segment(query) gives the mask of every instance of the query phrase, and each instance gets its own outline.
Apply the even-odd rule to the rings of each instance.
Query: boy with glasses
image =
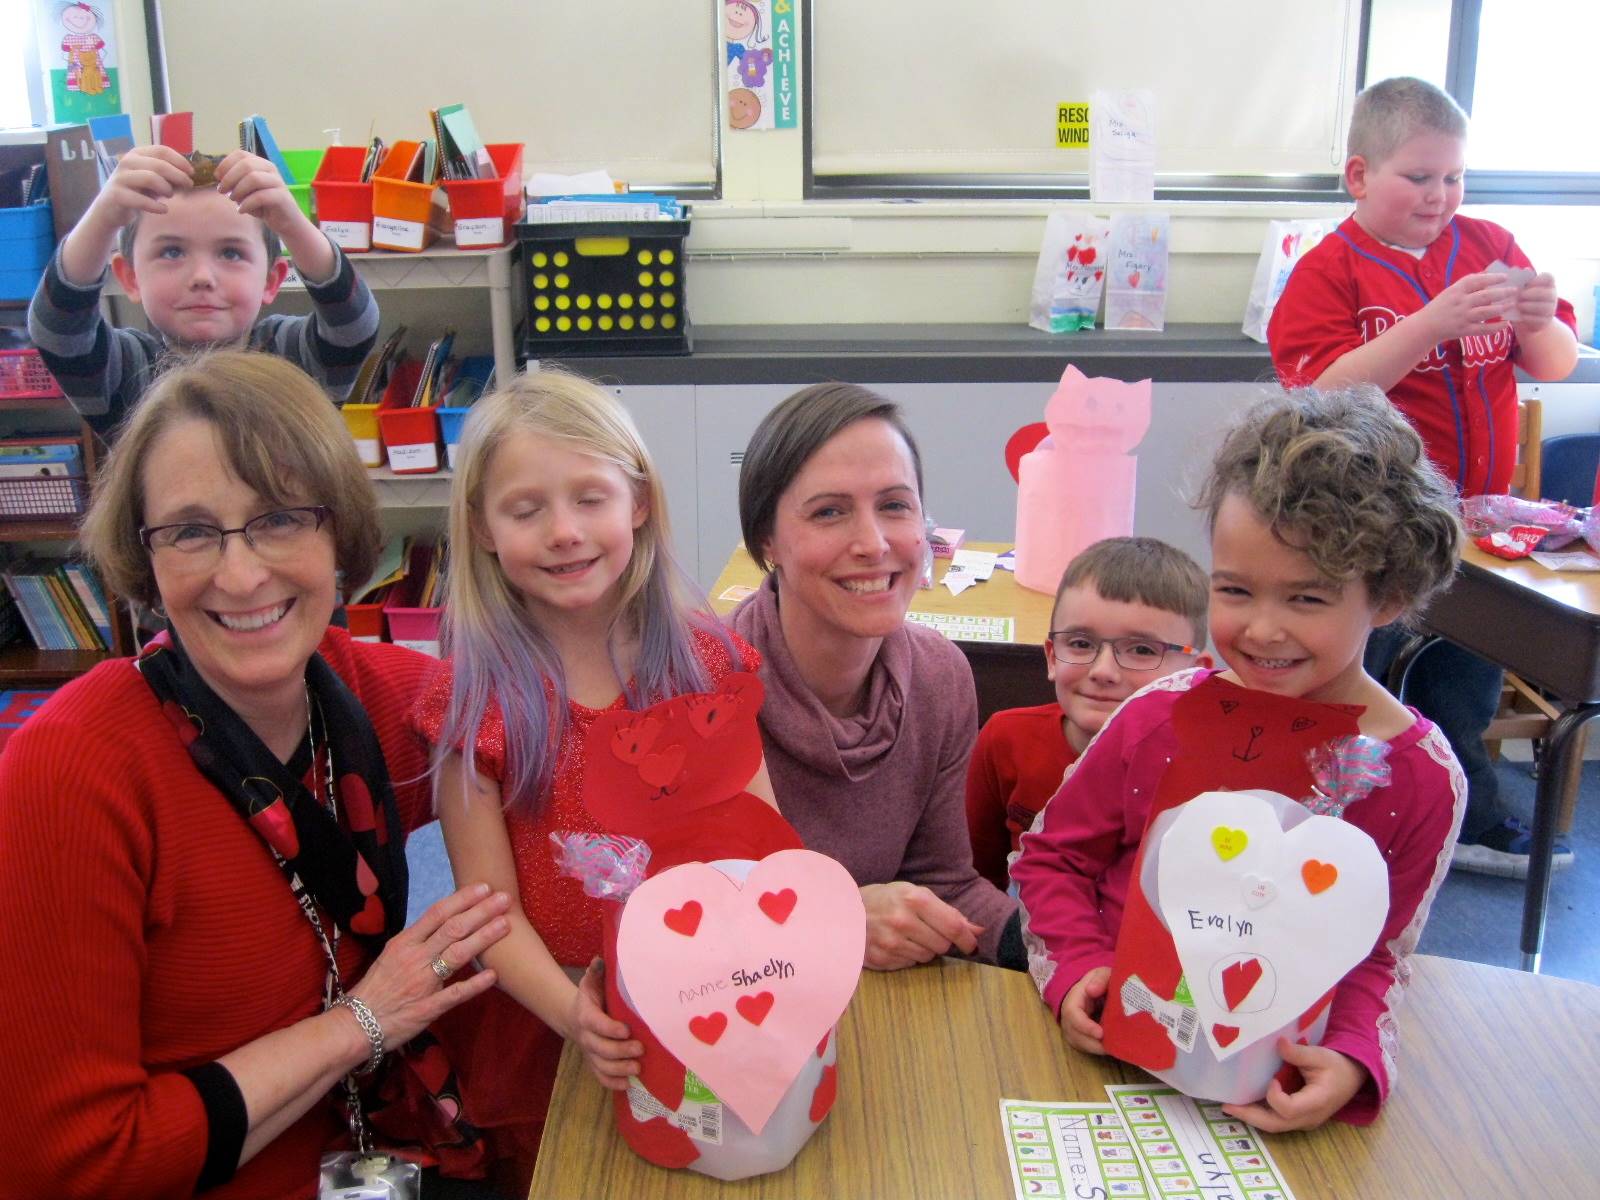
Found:
[[[1059,788],[1064,773],[1124,699],[1147,684],[1183,668],[1211,663],[1201,651],[1206,639],[1209,584],[1204,572],[1188,555],[1154,538],[1125,537],[1102,540],[1083,551],[1070,562],[1059,585],[1044,647],[1047,676],[1055,686],[1056,703],[996,712],[980,731],[969,768],[966,795],[967,817],[976,868],[999,888],[1009,887],[1007,860],[1041,808]]]

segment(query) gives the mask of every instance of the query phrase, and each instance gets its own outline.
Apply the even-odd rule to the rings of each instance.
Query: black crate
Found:
[[[515,227],[523,254],[527,286],[527,320],[523,346],[529,358],[591,355],[688,354],[693,347],[686,303],[684,245],[689,229],[689,220],[663,221],[556,223],[520,223]]]

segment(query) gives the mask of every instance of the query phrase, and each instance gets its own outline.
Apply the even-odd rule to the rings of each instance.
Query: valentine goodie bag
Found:
[[[1270,220],[1247,301],[1242,329],[1245,335],[1263,344],[1267,342],[1267,327],[1274,309],[1285,288],[1290,275],[1300,258],[1336,228],[1340,222],[1335,219]]]
[[[1173,711],[1179,748],[1158,787],[1133,871],[1101,1021],[1107,1051],[1197,1098],[1235,1104],[1260,1100],[1284,1065],[1276,1047],[1278,1036],[1317,1044],[1323,1035],[1334,988],[1347,972],[1367,956],[1378,939],[1388,907],[1388,876],[1380,851],[1365,832],[1338,819],[1345,806],[1388,782],[1387,744],[1358,734],[1356,706],[1319,704],[1245,689],[1213,676],[1179,697]]]
[[[1029,325],[1044,332],[1055,333],[1093,329],[1104,286],[1106,242],[1111,228],[1106,220],[1059,208],[1048,215],[1030,298]]]
[[[714,694],[681,696],[642,711],[612,711],[595,720],[585,747],[584,805],[609,833],[561,836],[562,868],[582,879],[588,892],[614,901],[604,932],[607,1008],[645,1046],[640,1075],[612,1100],[618,1129],[631,1148],[652,1163],[732,1180],[781,1169],[789,1163],[831,1109],[837,1088],[835,1024],[854,993],[865,952],[865,917],[858,888],[837,861],[803,850],[796,831],[768,804],[743,790],[762,760],[757,716],[763,693],[756,675],[731,674]]]
[[[1032,590],[1054,594],[1067,563],[1082,549],[1105,538],[1133,533],[1137,459],[1131,452],[1149,429],[1152,383],[1086,377],[1069,363],[1045,408],[1048,435],[1018,462],[1015,574],[1017,583]]]

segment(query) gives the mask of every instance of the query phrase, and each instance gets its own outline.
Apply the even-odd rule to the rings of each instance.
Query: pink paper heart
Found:
[[[742,886],[721,870],[698,862],[667,869],[636,888],[625,905],[617,935],[617,967],[634,1009],[665,1048],[704,1081],[756,1134],[760,1132],[792,1083],[846,1008],[858,981],[865,948],[865,916],[858,889],[847,871],[831,858],[806,850],[785,850],[755,863]],[[702,912],[694,937],[686,939],[666,924],[667,915],[694,903]],[[795,897],[781,924],[763,910],[787,892]]]

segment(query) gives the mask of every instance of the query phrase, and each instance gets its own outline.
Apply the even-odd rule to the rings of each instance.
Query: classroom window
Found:
[[[1600,199],[1600,142],[1588,133],[1594,51],[1600,43],[1600,5],[1593,0],[1455,0],[1452,15],[1452,55],[1447,86],[1473,117],[1467,179],[1469,200],[1594,203]]]
[[[34,29],[29,0],[0,0],[0,130],[25,127],[42,121],[42,90],[39,84],[38,54],[34,42]]]
[[[1096,89],[1148,88],[1155,96],[1158,195],[1163,198],[1285,195],[1324,198],[1338,193],[1346,126],[1358,79],[1364,21],[1363,0],[1232,0],[1226,4],[1196,4],[1191,0],[1150,0],[1137,4],[1070,4],[1055,0],[1008,0],[1004,5],[978,5],[966,0],[922,0],[918,5],[864,4],[856,0],[811,0],[805,45],[808,193],[815,196],[928,194],[1073,196],[1086,194],[1088,152],[1057,146],[1057,105],[1087,100]]]
[[[329,4],[320,0],[277,0],[263,4],[219,4],[212,0],[162,0],[161,15],[171,106],[195,112],[197,146],[220,150],[236,143],[235,123],[253,112],[267,117],[281,146],[327,145],[327,130],[336,129],[345,144],[361,143],[374,133],[387,141],[428,136],[427,110],[449,102],[466,102],[485,141],[525,143],[525,170],[569,173],[602,167],[637,187],[675,187],[691,194],[711,194],[717,183],[719,8],[701,0],[653,0],[649,4],[529,3],[525,0],[486,0],[442,5],[430,0]]]

